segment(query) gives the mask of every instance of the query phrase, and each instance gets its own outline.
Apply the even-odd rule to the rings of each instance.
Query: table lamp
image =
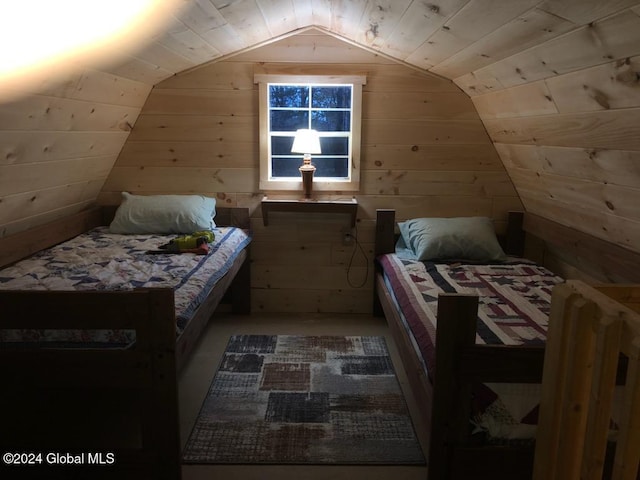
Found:
[[[295,135],[291,151],[294,153],[303,153],[303,163],[299,168],[302,178],[302,184],[304,195],[306,199],[311,198],[313,178],[316,167],[311,164],[311,154],[319,154],[321,151],[319,136],[317,130],[307,129],[298,129]]]

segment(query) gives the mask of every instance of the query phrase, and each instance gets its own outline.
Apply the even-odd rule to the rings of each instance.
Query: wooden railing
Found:
[[[561,480],[611,478],[617,480],[637,479],[640,460],[640,314],[640,286],[626,285],[611,285],[591,287],[579,281],[569,281],[554,288],[546,347],[533,480]],[[622,398],[619,410],[614,408],[614,395]],[[616,426],[612,428],[611,418],[616,418]]]

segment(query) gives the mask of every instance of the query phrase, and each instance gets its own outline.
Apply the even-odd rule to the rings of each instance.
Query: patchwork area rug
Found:
[[[281,336],[246,335],[231,337],[220,366],[202,406],[183,454],[183,462],[201,464],[425,464],[424,458],[393,368],[383,337],[341,336]]]

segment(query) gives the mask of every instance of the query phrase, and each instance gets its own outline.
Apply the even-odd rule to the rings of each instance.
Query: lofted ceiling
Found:
[[[139,35],[119,39],[107,60],[89,60],[89,55],[69,64],[66,72],[59,66],[47,70],[36,82],[13,85],[25,98],[5,100],[0,106],[0,235],[6,235],[69,214],[95,201],[153,87],[170,78],[284,39],[282,58],[268,61],[287,62],[286,38],[313,28],[386,59],[450,80],[469,96],[526,210],[640,253],[640,103],[640,0],[157,0],[163,26],[141,40]],[[346,48],[343,63],[349,62]]]
[[[468,0],[212,0],[163,0],[168,3],[165,27],[140,49],[120,57],[108,70],[124,77],[150,84],[155,84],[178,72],[261,45],[309,26],[315,26],[358,45],[407,64],[449,78],[464,87],[470,83],[469,74],[526,50],[577,30],[587,28],[597,21],[635,6],[637,12],[638,1],[632,0]]]

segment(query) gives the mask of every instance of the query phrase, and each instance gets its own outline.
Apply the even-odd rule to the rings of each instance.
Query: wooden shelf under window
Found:
[[[357,200],[353,198],[349,200],[320,200],[310,199],[282,200],[270,199],[265,196],[261,201],[264,226],[267,226],[269,222],[269,213],[274,212],[318,213],[327,213],[346,214],[350,215],[350,221],[352,229],[356,224],[356,220],[358,204]]]

